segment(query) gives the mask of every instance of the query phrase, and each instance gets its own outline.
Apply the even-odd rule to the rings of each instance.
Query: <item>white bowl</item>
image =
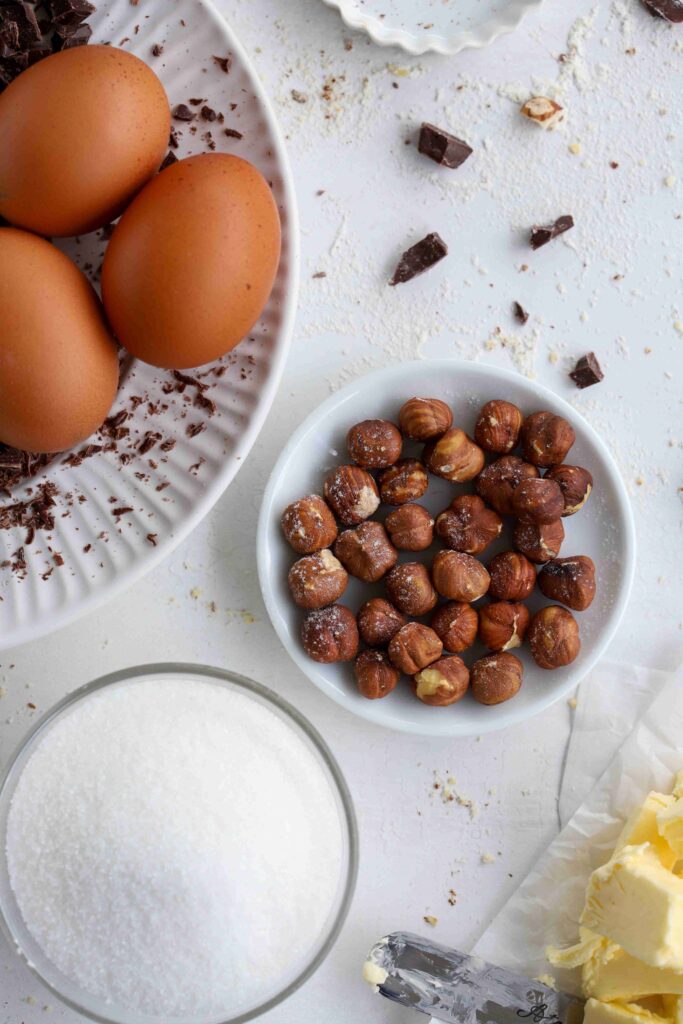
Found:
[[[614,461],[601,438],[573,407],[544,387],[508,370],[455,360],[412,362],[373,373],[338,391],[309,416],[291,438],[277,462],[265,492],[259,522],[257,551],[260,581],[267,609],[282,643],[303,672],[328,696],[355,714],[381,725],[405,732],[437,736],[465,736],[494,731],[530,717],[570,693],[603,654],[616,631],[628,601],[635,567],[635,531],[628,496]],[[395,421],[402,402],[415,395],[439,397],[452,405],[455,423],[471,433],[479,407],[488,400],[502,397],[519,405],[525,415],[544,408],[568,418],[576,430],[576,441],[566,461],[587,467],[594,477],[594,490],[584,510],[563,520],[567,536],[560,556],[587,554],[597,563],[598,595],[587,612],[577,613],[583,648],[573,664],[552,672],[537,668],[526,647],[517,651],[524,663],[524,682],[518,697],[496,707],[481,706],[469,695],[451,707],[435,708],[419,703],[405,679],[386,699],[366,700],[356,690],[352,663],[321,665],[308,658],[300,643],[301,610],[293,605],[287,589],[287,571],[296,557],[283,537],[279,518],[289,502],[310,493],[322,493],[323,478],[334,466],[349,461],[345,445],[346,432],[356,421],[381,416]],[[472,489],[431,478],[429,491],[422,501],[434,513],[446,507],[455,494]],[[341,602],[356,611],[368,597],[384,592],[381,583],[372,588],[352,578]],[[484,561],[510,546],[507,528],[502,538],[485,552]],[[536,592],[528,603],[532,611],[550,602]],[[486,652],[477,646],[463,656],[468,662]],[[403,552],[401,562],[425,557]],[[413,453],[407,444],[403,454]]]
[[[415,56],[428,52],[453,55],[467,48],[482,48],[515,29],[528,11],[539,6],[544,0],[460,0],[452,4],[439,0],[323,0],[327,5],[338,9],[343,20],[350,28],[366,32],[375,43],[384,46],[396,46]]]

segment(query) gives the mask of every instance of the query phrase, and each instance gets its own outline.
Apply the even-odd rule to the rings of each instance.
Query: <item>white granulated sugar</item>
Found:
[[[29,759],[16,788],[8,819],[7,854],[11,883],[27,927],[51,961],[83,990],[123,1009],[162,1017],[232,1015],[271,996],[299,971],[321,935],[336,898],[342,866],[342,833],[335,795],[312,751],[292,728],[256,700],[219,685],[192,680],[148,680],[106,688],[77,705],[50,729]]]

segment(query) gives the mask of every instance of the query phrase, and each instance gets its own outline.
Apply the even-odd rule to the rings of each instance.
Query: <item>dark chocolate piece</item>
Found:
[[[243,139],[243,133],[233,128],[224,128],[224,134],[229,137],[237,139]]]
[[[604,374],[594,352],[589,352],[578,360],[574,369],[569,375],[579,389],[583,389],[598,383],[603,380]]]
[[[75,26],[66,26],[57,33],[61,40],[61,49],[68,49],[87,44],[92,34],[92,28],[88,23]]]
[[[162,55],[164,50],[163,45],[159,44],[154,44],[151,49],[152,54],[154,57],[158,57]]]
[[[660,18],[672,23],[683,23],[683,4],[682,0],[641,0],[642,4],[652,16]]]
[[[62,26],[70,26],[77,27],[96,10],[93,4],[85,0],[50,0],[49,5],[50,14],[55,27]]]
[[[191,109],[185,104],[177,104],[172,113],[175,120],[186,122],[190,122],[195,119],[195,115]]]
[[[213,55],[212,59],[220,68],[224,73],[228,74],[230,70],[232,61],[230,57],[222,57]]]
[[[216,120],[217,116],[216,112],[213,109],[206,105],[201,107],[200,115],[203,121],[213,122]]]
[[[529,313],[522,306],[518,301],[513,301],[513,313],[516,319],[522,324],[526,324],[529,318]]]
[[[42,36],[34,10],[29,4],[18,0],[4,0],[0,7],[0,29],[10,24],[15,25],[18,38],[18,45],[17,49],[24,50],[33,44],[41,42]]]
[[[535,226],[531,229],[530,240],[531,249],[536,250],[570,229],[574,226],[574,221],[572,215],[564,215],[556,219],[554,223],[542,226]]]
[[[406,282],[428,270],[448,254],[448,247],[437,233],[431,233],[403,253],[397,265],[392,278],[389,283],[392,286]]]
[[[3,21],[0,14],[0,57],[4,58],[12,56],[19,48],[19,30],[18,26],[15,22],[7,20]]]
[[[53,53],[52,47],[45,45],[33,47],[26,51],[26,56],[29,67]]]
[[[158,171],[162,171],[173,164],[179,161],[173,150],[169,150],[164,159]]]
[[[427,156],[442,166],[452,169],[459,168],[471,155],[473,150],[467,143],[448,132],[432,124],[424,122],[421,126],[418,145],[419,152]]]

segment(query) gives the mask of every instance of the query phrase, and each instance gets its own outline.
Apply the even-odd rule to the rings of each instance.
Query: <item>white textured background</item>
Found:
[[[275,103],[289,146],[301,208],[303,235],[303,287],[292,355],[275,407],[245,467],[213,513],[170,560],[117,601],[58,634],[5,654],[0,665],[0,751],[5,759],[36,716],[69,690],[102,673],[148,660],[194,660],[235,668],[274,687],[300,706],[327,738],[345,771],[355,797],[361,828],[361,869],[355,904],[340,942],[317,976],[286,1005],[264,1018],[269,1024],[403,1022],[411,1017],[372,997],[357,978],[366,947],[388,929],[428,930],[422,915],[437,916],[434,938],[469,947],[557,829],[556,800],[572,713],[564,702],[524,726],[478,741],[430,741],[389,734],[353,719],[314,690],[282,654],[259,597],[253,542],[260,495],[283,440],[330,389],[367,369],[410,357],[455,355],[514,366],[567,396],[599,428],[616,456],[632,496],[639,536],[639,564],[633,598],[610,657],[670,669],[681,660],[681,383],[683,335],[681,236],[683,230],[682,99],[683,31],[652,20],[636,0],[548,2],[517,31],[488,50],[454,57],[409,59],[352,35],[319,0],[221,0],[220,5],[249,50]],[[0,946],[0,1022],[76,1021],[56,1005]],[[423,118],[444,125],[471,142],[476,154],[458,171],[441,170],[405,144]],[[449,243],[450,255],[433,272],[401,289],[388,289],[385,282],[401,249],[433,229]],[[545,135],[518,117],[517,101],[536,91],[557,94],[569,113],[565,130]],[[528,225],[568,212],[575,216],[576,230],[534,255],[523,244]],[[601,386],[579,393],[565,376],[577,355],[595,349],[607,374]],[[434,774],[456,778],[459,801],[443,803],[433,787]],[[515,298],[532,313],[527,327],[519,329],[509,312]],[[307,97],[304,104],[292,100],[292,88]]]

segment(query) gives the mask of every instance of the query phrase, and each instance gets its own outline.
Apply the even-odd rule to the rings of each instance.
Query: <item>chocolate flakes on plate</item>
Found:
[[[558,218],[552,223],[548,225],[532,227],[529,239],[532,250],[536,250],[545,245],[552,240],[574,227],[574,221],[572,215],[563,215]]]

